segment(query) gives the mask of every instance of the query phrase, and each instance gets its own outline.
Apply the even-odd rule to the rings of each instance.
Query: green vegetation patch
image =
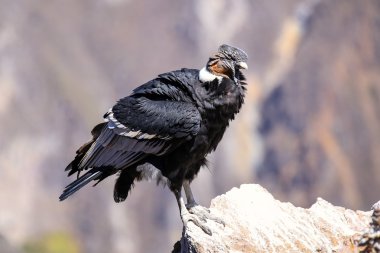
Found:
[[[36,240],[26,242],[23,248],[26,253],[80,253],[80,248],[78,243],[75,238],[71,235],[67,233],[63,232],[52,232],[54,233],[49,233]]]

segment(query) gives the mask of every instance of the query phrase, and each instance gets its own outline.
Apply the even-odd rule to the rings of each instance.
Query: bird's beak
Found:
[[[248,69],[248,66],[246,62],[238,62],[237,65],[242,69]]]

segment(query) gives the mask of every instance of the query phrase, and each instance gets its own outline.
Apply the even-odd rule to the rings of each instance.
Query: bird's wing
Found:
[[[75,159],[66,167],[70,175],[85,169],[107,167],[110,175],[117,170],[130,166],[150,155],[160,156],[169,152],[185,141],[198,133],[200,126],[201,116],[192,99],[189,90],[192,81],[196,80],[197,71],[184,69],[161,75],[157,78],[135,89],[131,95],[119,100],[104,116],[106,122],[98,125],[92,131],[93,139],[78,150]]]
[[[195,135],[199,130],[201,117],[196,107],[191,103],[181,101],[163,100],[154,100],[143,97],[137,97],[131,96],[121,99],[105,116],[109,122],[109,127],[115,129],[117,134],[138,139],[161,139],[166,140],[173,139],[186,138]]]
[[[70,170],[70,175],[84,169],[91,168],[108,167],[111,175],[117,170],[127,167],[141,160],[149,155],[154,155],[159,156],[169,152],[179,145],[193,136],[199,131],[200,125],[200,115],[195,106],[190,103],[175,101],[155,100],[157,101],[150,100],[144,97],[127,97],[122,99],[105,115],[106,123],[100,131],[97,138],[84,151],[82,156],[79,149],[78,151],[81,158],[77,160],[77,166],[69,165],[67,169]]]

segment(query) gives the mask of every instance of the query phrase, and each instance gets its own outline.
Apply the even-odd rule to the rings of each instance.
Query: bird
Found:
[[[223,220],[210,214],[207,208],[203,208],[195,201],[190,184],[203,166],[207,166],[207,155],[216,149],[230,123],[241,109],[245,97],[247,82],[242,70],[248,69],[248,56],[243,50],[223,43],[216,52],[211,54],[205,66],[199,70],[185,68],[161,74],[152,80],[134,89],[129,96],[122,98],[103,116],[104,122],[97,125],[91,131],[92,139],[79,148],[74,159],[65,169],[69,176],[76,174],[77,178],[66,186],[59,198],[61,202],[90,182],[95,181],[94,186],[109,176],[116,174],[117,178],[114,186],[113,197],[115,202],[122,202],[127,198],[135,182],[143,180],[156,180],[158,184],[166,185],[174,194],[179,208],[180,216],[185,227],[191,222],[202,229],[206,234],[212,234],[210,228],[206,226],[205,221],[211,219],[223,224]],[[186,204],[182,195],[182,187],[186,196]]]

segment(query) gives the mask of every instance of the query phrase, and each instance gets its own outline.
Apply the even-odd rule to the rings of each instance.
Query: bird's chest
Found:
[[[220,122],[220,123],[208,121],[204,121],[199,132],[195,138],[192,146],[190,150],[190,154],[194,154],[198,157],[204,157],[208,154],[215,150],[218,144],[222,138],[228,123],[224,123]]]
[[[201,127],[195,139],[192,147],[191,152],[195,152],[201,156],[205,156],[209,153],[215,150],[222,138],[226,129],[229,125],[229,121],[233,119],[235,114],[239,111],[240,105],[234,102],[235,103],[221,103],[207,110],[202,114],[202,118]],[[235,101],[238,99],[237,96],[232,96]]]

